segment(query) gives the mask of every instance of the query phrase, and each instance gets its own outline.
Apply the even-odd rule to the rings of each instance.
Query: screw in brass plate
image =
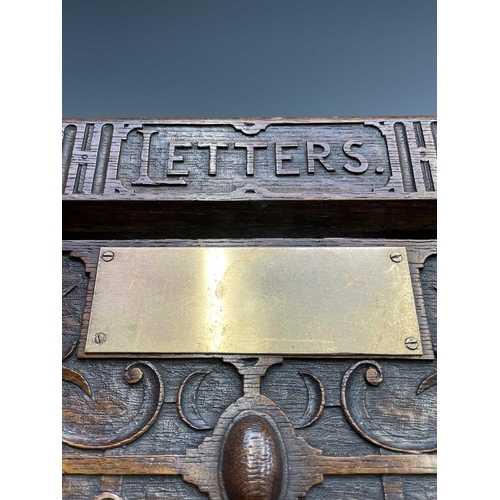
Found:
[[[109,262],[114,259],[114,254],[113,252],[108,250],[103,253],[101,257],[105,262]]]
[[[390,254],[390,256],[391,260],[396,263],[400,263],[401,262],[403,257],[402,257],[401,253],[397,252],[394,252]]]
[[[93,339],[96,344],[103,344],[106,340],[106,334],[102,332],[97,332],[99,333],[96,333]]]
[[[405,341],[405,345],[408,349],[412,350],[416,350],[417,349],[419,345],[417,340],[413,337],[407,337]]]

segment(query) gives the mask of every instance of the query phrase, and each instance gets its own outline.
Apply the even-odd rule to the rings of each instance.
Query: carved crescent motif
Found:
[[[399,452],[413,453],[432,452],[437,450],[436,438],[419,439],[406,438],[402,436],[393,434],[381,428],[370,416],[366,406],[365,395],[367,390],[366,385],[356,391],[353,396],[349,391],[348,385],[352,374],[362,365],[370,365],[365,374],[365,379],[371,385],[378,385],[383,382],[382,368],[376,361],[370,360],[363,360],[353,365],[345,374],[342,381],[341,392],[341,401],[343,410],[351,426],[365,439],[380,447]],[[403,445],[394,444],[403,441]]]
[[[77,372],[66,367],[62,365],[62,380],[72,383],[76,385],[82,389],[89,397],[92,397],[91,390],[87,382],[83,376]]]
[[[433,386],[437,385],[437,371],[436,371],[430,375],[423,380],[420,384],[417,390],[416,394],[419,395],[426,390]]]
[[[160,374],[156,368],[150,363],[146,361],[142,361],[133,363],[125,368],[125,379],[130,384],[135,384],[142,380],[144,388],[143,397],[143,401],[140,410],[132,421],[111,435],[90,437],[82,434],[66,433],[63,432],[63,443],[77,448],[86,449],[105,449],[117,447],[135,440],[147,431],[155,421],[163,404],[164,394],[164,385]],[[143,376],[143,370],[144,368],[148,376]]]
[[[76,343],[75,345],[71,345],[66,348],[66,349],[62,354],[62,361],[69,357],[69,356],[73,351],[76,346]]]
[[[303,428],[308,426],[317,421],[323,412],[325,405],[325,393],[324,388],[320,380],[308,372],[299,372],[306,386],[308,393],[308,400],[306,409],[299,421],[293,428]]]
[[[197,406],[197,393],[200,385],[205,378],[210,372],[208,371],[197,371],[189,374],[183,381],[180,386],[177,397],[177,407],[180,417],[186,424],[195,429],[200,430],[208,430],[214,428],[207,423],[199,413]]]

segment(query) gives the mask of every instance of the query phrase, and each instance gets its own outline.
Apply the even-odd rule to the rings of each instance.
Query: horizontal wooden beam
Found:
[[[326,475],[365,474],[399,474],[403,475],[410,474],[437,474],[437,455],[417,454],[412,455],[377,455],[346,457],[334,457],[330,456],[318,457],[318,471]]]
[[[434,238],[436,229],[437,170],[437,122],[434,116],[398,117],[202,120],[132,120],[112,119],[63,121],[62,191],[63,205],[63,232],[65,238],[112,238],[181,237],[185,238],[248,237],[314,237],[318,235],[404,237],[403,232],[414,233],[411,237]]]
[[[62,470],[63,474],[94,475],[174,475],[181,474],[182,463],[187,458],[182,455],[155,455],[143,456],[139,455],[105,456],[91,456],[63,455]],[[412,475],[437,474],[437,455],[376,455],[345,457],[320,456],[315,459],[314,472],[329,475],[384,474]]]
[[[436,198],[437,182],[437,122],[435,116],[415,117],[383,117],[222,120],[135,120],[112,119],[63,121],[62,176],[63,197],[77,199],[140,199],[213,200],[289,199]]]
[[[175,475],[180,474],[179,461],[184,457],[180,455],[163,455],[143,456],[139,455],[119,456],[91,456],[63,455],[62,470],[63,474],[115,475],[135,475],[139,474],[152,475]]]

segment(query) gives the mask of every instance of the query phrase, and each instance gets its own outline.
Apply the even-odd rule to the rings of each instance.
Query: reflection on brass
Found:
[[[183,248],[102,248],[101,253],[113,251],[113,261],[99,260],[85,352],[90,353],[114,353],[143,354],[150,353],[323,355],[336,354],[377,355],[422,355],[422,348],[405,248],[297,248],[215,247]],[[417,347],[410,351],[405,343],[410,336],[416,340]],[[95,335],[102,332],[106,334],[106,342],[94,343]],[[396,252],[403,257],[397,264],[390,257]]]

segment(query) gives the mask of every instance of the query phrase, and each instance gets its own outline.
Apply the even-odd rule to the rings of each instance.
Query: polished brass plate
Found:
[[[421,342],[406,252],[404,248],[385,247],[369,248],[258,248],[254,247],[152,248],[101,248],[100,253],[85,353],[166,354],[184,353],[195,354],[365,355],[422,355]]]

